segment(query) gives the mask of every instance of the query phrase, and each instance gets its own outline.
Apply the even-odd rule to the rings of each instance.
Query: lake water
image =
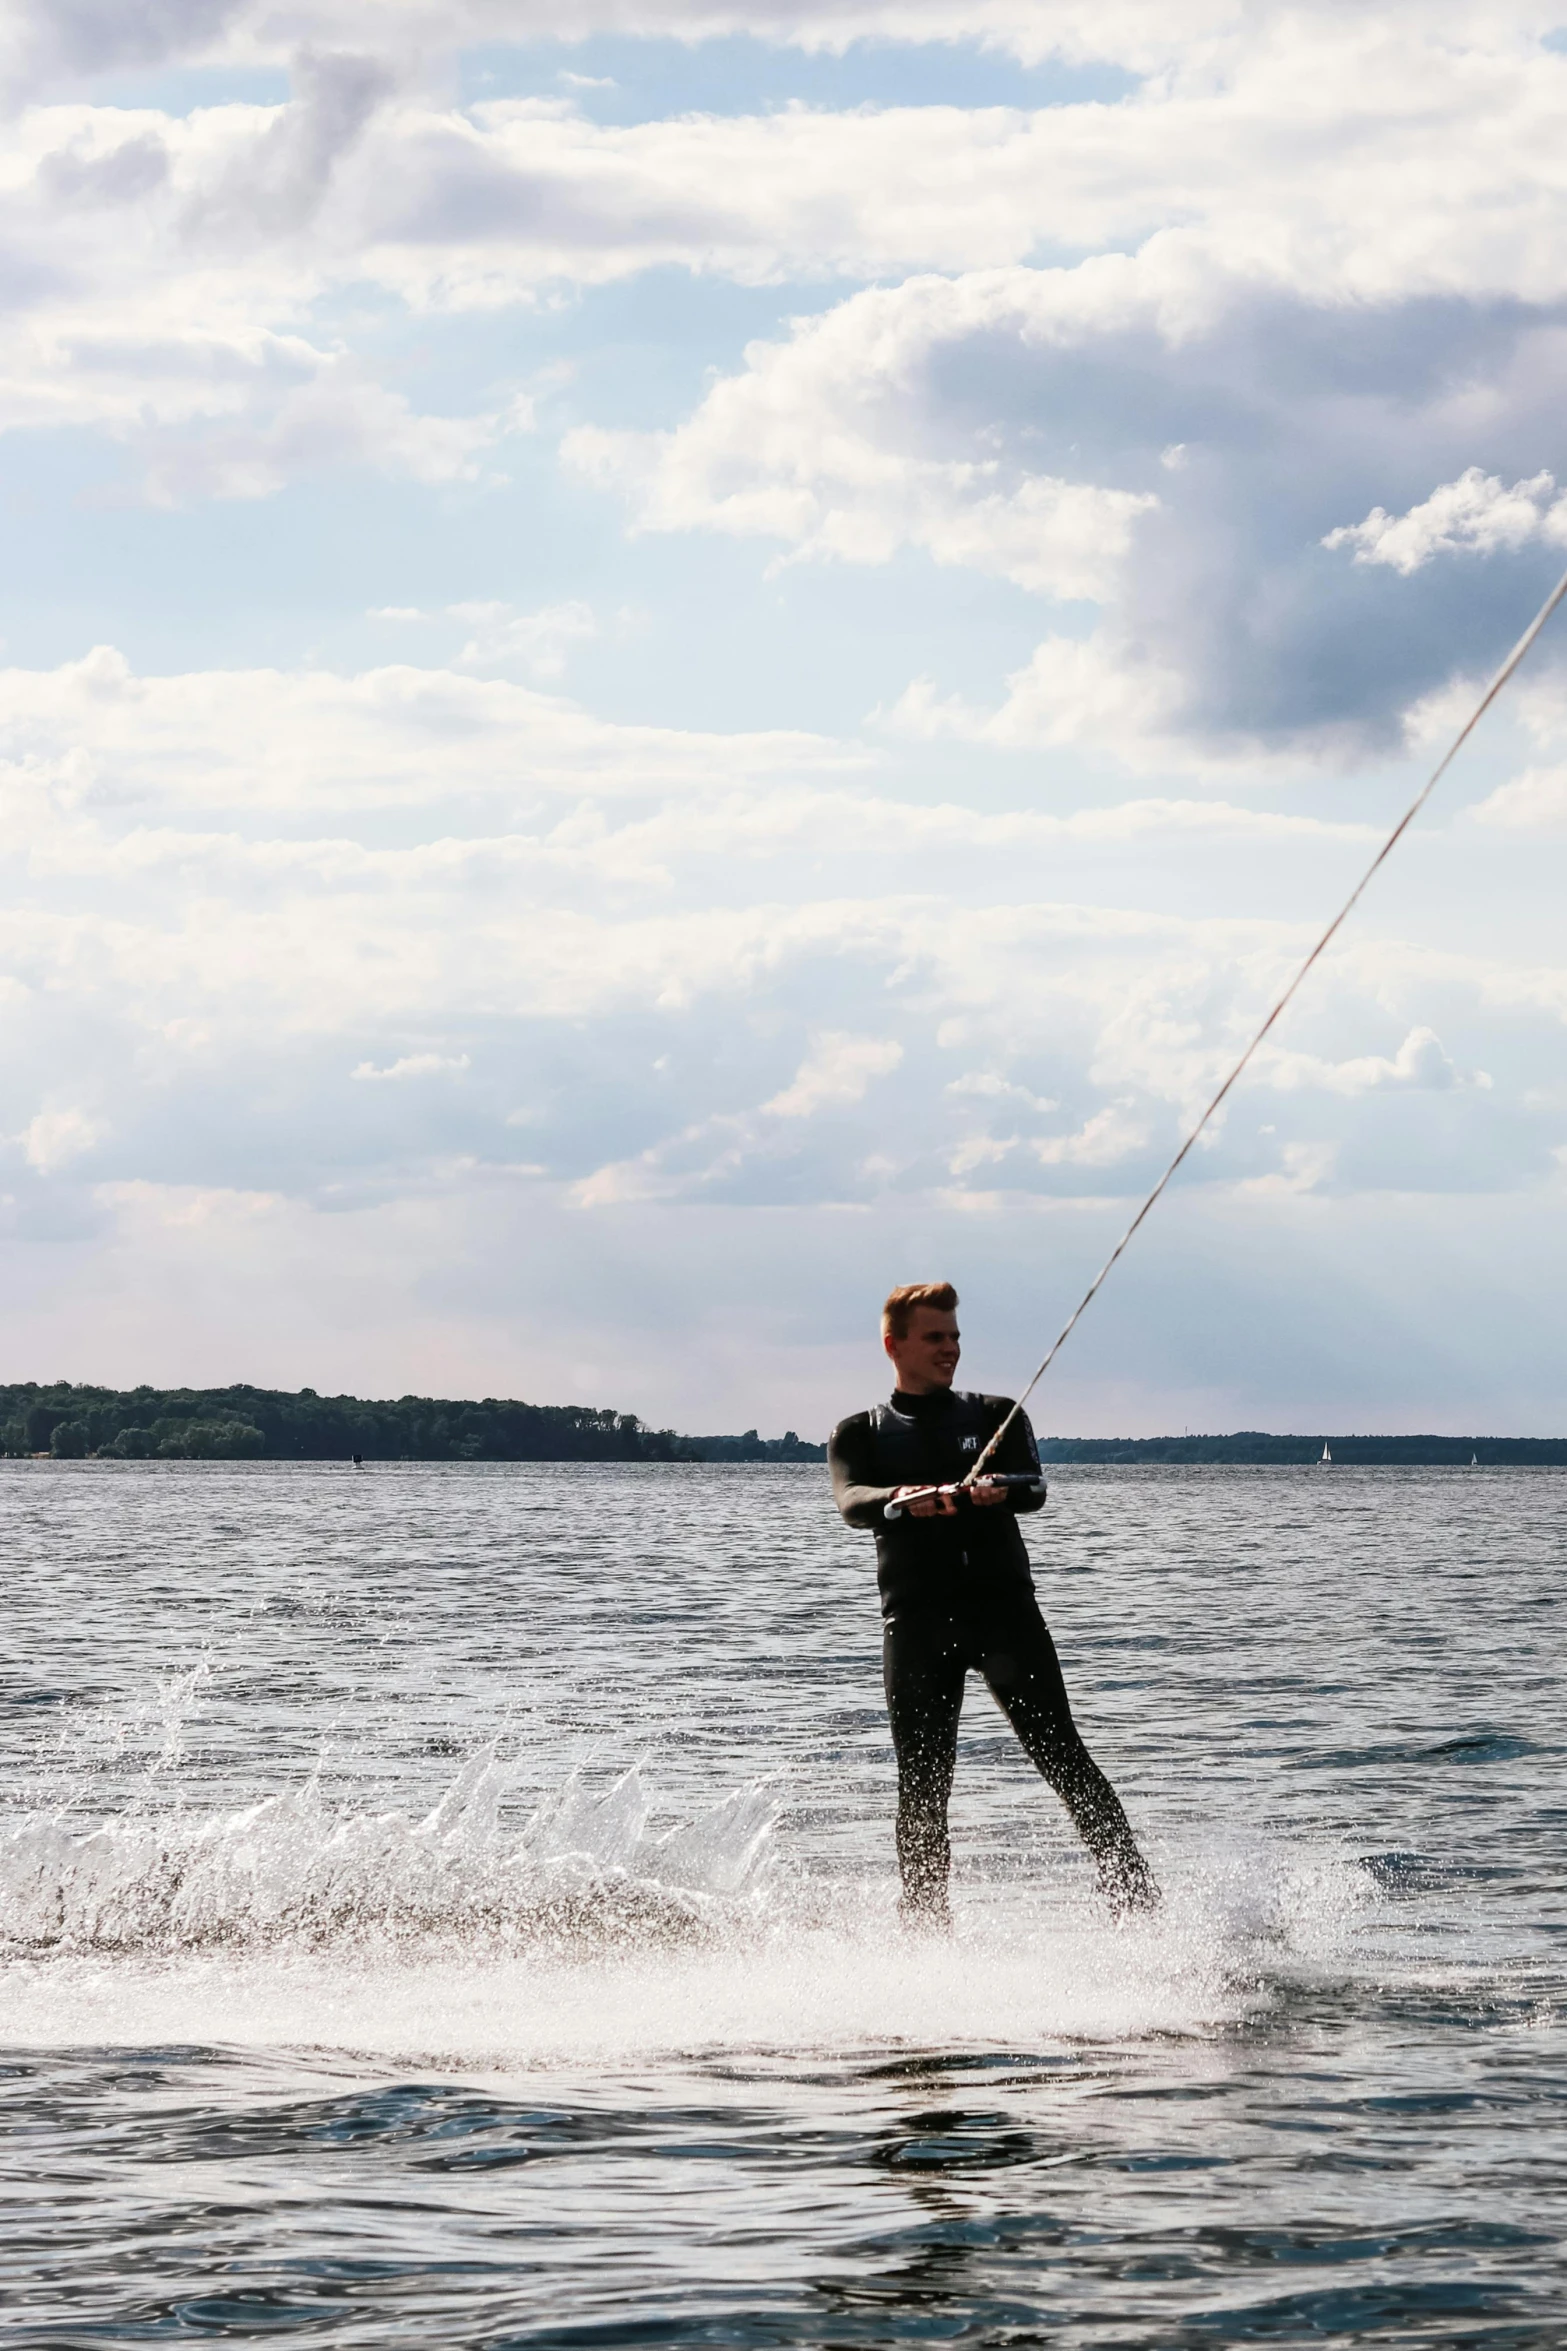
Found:
[[[7,1589],[0,1824],[0,2299],[7,2345],[97,2346],[221,2337],[345,2346],[1063,2345],[1113,2351],[1346,2341],[1559,2349],[1567,2339],[1563,1600],[1567,1479],[1548,1472],[1067,1468],[1029,1539],[1082,1727],[1126,1800],[1168,1892],[1158,1920],[1117,1927],[1097,1906],[1086,1866],[980,1684],[971,1684],[954,1810],[957,1930],[947,1944],[898,1933],[871,1544],[837,1522],[820,1468],[8,1464],[0,1474]]]

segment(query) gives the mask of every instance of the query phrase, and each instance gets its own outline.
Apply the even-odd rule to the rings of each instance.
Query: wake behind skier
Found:
[[[953,1390],[961,1344],[952,1285],[926,1283],[895,1288],[883,1307],[883,1345],[897,1376],[890,1402],[840,1422],[828,1444],[834,1497],[849,1525],[874,1531],[884,1628],[884,1682],[898,1772],[897,1846],[906,1920],[938,1927],[947,1923],[950,1858],[947,1819],[966,1676],[981,1673],[1035,1766],[1061,1798],[1097,1865],[1101,1886],[1117,1910],[1151,1907],[1158,1896],[1120,1802],[1076,1730],[1053,1642],[1039,1610],[1017,1514],[1039,1509],[1044,1495],[981,1479],[963,1495],[952,1493],[1012,1407],[1008,1399]],[[1039,1474],[1039,1458],[1027,1417],[1019,1414],[992,1460],[994,1476]]]

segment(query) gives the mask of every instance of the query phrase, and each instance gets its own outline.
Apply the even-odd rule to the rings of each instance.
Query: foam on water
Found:
[[[328,2048],[469,2070],[723,2050],[836,2050],[896,2044],[1022,2046],[1047,2038],[1201,2032],[1266,2000],[1269,1973],[1339,1956],[1372,1891],[1364,1873],[1336,1859],[1259,1848],[1187,1858],[1157,1919],[1119,1925],[1071,1888],[980,1888],[962,1902],[951,1939],[900,1932],[890,1880],[813,1878],[778,1849],[776,1791],[756,1781],[676,1827],[655,1834],[645,1773],[631,1768],[598,1794],[576,1772],[516,1831],[501,1817],[511,1775],[490,1747],[468,1760],[424,1817],[329,1803],[317,1782],[231,1812],[202,1815],[148,1800],[119,1815],[86,1819],[71,1806],[28,1812],[0,1831],[0,1932],[8,2038],[16,2045],[173,2042]]]
[[[121,1815],[84,1821],[71,1807],[28,1813],[0,1832],[0,1950],[174,1952],[206,1946],[301,1945],[432,1936],[605,1944],[687,1938],[702,1931],[714,1897],[741,1904],[763,1879],[776,1806],[765,1783],[752,1783],[682,1828],[654,1836],[643,1775],[633,1767],[598,1797],[574,1773],[517,1835],[504,1832],[499,1817],[510,1776],[490,1747],[465,1764],[437,1805],[418,1821],[401,1811],[366,1813],[329,1803],[317,1781],[235,1811],[205,1816],[144,1803]]]

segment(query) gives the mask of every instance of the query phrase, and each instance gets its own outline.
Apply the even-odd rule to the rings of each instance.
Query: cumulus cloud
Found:
[[[861,1101],[873,1079],[889,1074],[903,1059],[903,1047],[896,1040],[859,1037],[843,1032],[827,1032],[814,1039],[812,1049],[789,1085],[763,1105],[764,1112],[778,1118],[810,1118],[823,1108],[849,1105]]]
[[[101,1121],[77,1106],[42,1109],[28,1122],[19,1139],[27,1164],[41,1174],[51,1175],[92,1150],[108,1131]]]
[[[1037,646],[1027,663],[1006,680],[1006,692],[996,706],[985,710],[957,696],[941,697],[929,679],[914,680],[884,716],[888,731],[918,740],[958,739],[1010,748],[1038,745],[1081,745],[1113,749],[1128,765],[1180,767],[1194,748],[1182,739],[1185,687],[1179,671],[1142,658],[1101,631],[1085,637],[1049,636]],[[1114,814],[1125,829],[1135,826],[1140,803],[1124,803]],[[1205,817],[1211,825],[1218,812],[1210,806]],[[1203,822],[1194,805],[1191,821]]]
[[[414,607],[372,608],[369,618],[395,623],[455,621],[474,631],[455,656],[458,668],[485,671],[521,667],[536,677],[554,679],[564,672],[570,648],[599,634],[599,622],[592,608],[580,600],[570,599],[526,613],[501,600],[469,600],[427,611]]]
[[[1469,812],[1474,822],[1506,832],[1551,834],[1567,830],[1567,766],[1529,768],[1513,780],[1497,788]]]
[[[372,58],[302,49],[286,106],[216,105],[188,118],[80,104],[34,110],[0,176],[6,206],[37,258],[91,267],[103,201],[114,197],[123,234],[118,280],[100,262],[87,281],[100,298],[157,287],[165,303],[258,301],[292,311],[319,288],[367,278],[429,308],[517,301],[554,279],[592,284],[666,265],[758,282],[883,277],[931,267],[956,272],[1029,260],[1042,246],[1091,255],[1155,244],[1151,274],[1170,323],[1202,317],[1225,282],[1371,300],[1486,289],[1536,300],[1560,293],[1560,262],[1523,207],[1549,157],[1559,62],[1527,41],[1489,54],[1380,25],[1345,76],[1345,30],[1299,16],[1242,46],[1219,73],[1151,83],[1136,103],[1039,108],[935,106],[697,116],[627,125],[598,125],[563,100],[501,99],[456,112]],[[1307,123],[1299,87],[1316,85],[1322,104]],[[1366,177],[1379,180],[1379,210],[1364,204]]]
[[[293,88],[287,105],[215,104],[182,117],[78,101],[30,110],[0,165],[0,234],[14,253],[9,368],[0,360],[0,419],[160,417],[167,426],[266,394],[258,366],[341,361],[309,319],[323,294],[370,283],[423,310],[523,302],[555,280],[591,285],[661,265],[761,282],[985,270],[1060,250],[1134,265],[1144,313],[1176,340],[1248,299],[1376,308],[1401,303],[1556,304],[1564,294],[1555,156],[1567,62],[1540,48],[1531,15],[1383,9],[1359,29],[1327,5],[1274,19],[1233,8],[1131,13],[1149,66],[1179,62],[1126,103],[1043,108],[815,110],[600,126],[563,101],[503,100],[461,111],[433,98],[410,57],[463,39],[461,14],[420,36],[401,9],[376,11],[377,55],[361,54],[362,11],[171,11],[142,19],[148,52],[217,40],[289,58]],[[1073,532],[1072,494],[1103,485],[1038,466],[1011,488],[970,459],[985,562],[998,544]],[[1131,19],[1108,8],[1018,12],[1048,50],[1116,55]],[[926,531],[962,537],[941,459],[928,458]],[[1113,277],[1089,267],[1078,289],[1084,310],[1117,310]],[[826,18],[785,10],[773,31],[816,39]],[[1178,413],[1153,455],[1193,449]],[[907,34],[946,38],[916,5]],[[92,55],[92,39],[59,32],[64,54]],[[111,64],[123,38],[103,33],[101,58]],[[755,484],[730,515],[763,505]]]
[[[1056,1100],[1034,1094],[1026,1087],[994,1070],[964,1072],[962,1076],[949,1082],[947,1093],[960,1096],[990,1099],[1003,1102],[1014,1101],[1032,1111],[1046,1114],[1060,1107]]]
[[[896,716],[909,732],[1016,743],[1094,743],[1136,759],[1387,750],[1460,661],[1480,664],[1509,639],[1565,508],[1548,473],[1567,296],[1558,172],[1567,60],[1541,48],[1531,16],[1385,8],[1361,25],[1326,7],[1289,14],[1053,11],[1047,46],[1176,64],[1120,105],[777,112],[601,126],[558,98],[451,108],[408,62],[414,14],[381,11],[376,56],[361,54],[331,11],[148,17],[104,48],[255,56],[291,44],[293,91],[286,106],[218,105],[178,117],[76,101],[32,109],[0,165],[0,230],[16,260],[0,360],[0,425],[91,424],[127,444],[154,499],[251,498],[350,464],[432,485],[481,477],[490,451],[534,420],[526,386],[464,414],[425,413],[319,314],[322,302],[368,286],[425,313],[529,302],[553,282],[593,285],[659,265],[760,281],[890,278],[753,347],[683,422],[640,433],[580,420],[564,440],[566,463],[624,498],[639,529],[757,536],[785,559],[884,564],[903,551],[1010,581],[1031,595],[1100,605],[1098,632],[1044,630],[1037,658],[978,719],[933,681],[910,690]],[[475,624],[467,665],[549,673],[569,639],[499,617]],[[850,39],[872,20],[802,7],[771,24],[777,38]],[[1450,574],[1427,559],[1443,548],[1490,550],[1501,562]],[[896,22],[923,38],[942,20],[917,6]],[[56,27],[57,62],[92,47]]]
[[[1054,55],[1120,56],[1146,66],[1168,59],[1178,38],[1201,43],[1236,27],[1234,0],[1188,0],[1177,10],[1151,8],[1146,0],[1066,0],[1046,17],[1028,0],[744,0],[579,0],[571,19],[574,36],[613,33],[692,40],[749,36],[810,49],[839,50],[858,40],[934,41],[981,40],[1032,60]],[[300,40],[353,43],[364,38],[364,9],[351,0],[189,0],[16,0],[0,54],[13,88],[46,85],[55,78],[177,63],[252,62],[285,58]],[[547,0],[462,0],[438,7],[433,0],[379,0],[376,33],[385,45],[417,53],[477,42],[559,39],[561,18]]]
[[[790,1084],[752,1111],[717,1114],[690,1124],[629,1160],[606,1163],[576,1185],[572,1196],[580,1208],[603,1208],[631,1201],[731,1194],[754,1187],[759,1174],[765,1191],[777,1181],[772,1172],[779,1162],[790,1163],[790,1175],[797,1182],[803,1146],[796,1131],[798,1124],[860,1103],[873,1083],[897,1069],[905,1054],[899,1041],[826,1031],[816,1033]],[[807,1181],[819,1185],[826,1170],[810,1167]]]
[[[1179,5],[1153,5],[1151,0],[1058,0],[1047,12],[1027,0],[704,0],[578,0],[570,19],[575,38],[607,33],[691,41],[745,36],[811,50],[841,51],[856,42],[979,42],[1025,59],[1111,59],[1142,73],[1180,66],[1201,74],[1236,46],[1256,37],[1257,15],[1234,0],[1179,0]],[[8,21],[4,55],[13,77],[31,81],[150,65],[283,60],[300,41],[352,44],[364,38],[364,11],[353,0],[82,0],[19,0]],[[519,42],[560,38],[560,11],[545,0],[379,0],[377,36],[387,47],[418,53],[477,42]],[[1549,29],[1552,19],[1515,0],[1496,0],[1483,10],[1470,0],[1384,0],[1377,22],[1413,25],[1453,41]],[[1345,19],[1337,0],[1307,0],[1290,17],[1342,29]]]
[[[724,401],[729,386],[712,396],[697,427],[669,436],[612,434],[583,426],[565,436],[565,463],[593,482],[629,490],[640,528],[676,530],[697,526],[785,540],[798,558],[825,557],[870,564],[885,563],[904,546],[922,548],[937,561],[996,573],[1031,591],[1067,598],[1103,598],[1111,592],[1137,517],[1157,504],[1154,495],[1036,475],[995,488],[1003,469],[999,460],[940,460],[895,447],[890,413],[847,432],[841,416],[824,417],[784,385],[772,395]],[[772,408],[773,432],[757,439],[758,407]],[[775,352],[756,356],[763,368],[783,357]]]
[[[450,616],[472,626],[475,632],[456,656],[460,667],[487,670],[519,664],[538,677],[556,678],[564,671],[570,647],[598,634],[598,623],[591,608],[579,600],[569,600],[522,614],[503,602],[469,602],[447,607]]]
[[[1182,802],[1004,810],[965,758],[977,797],[926,804],[918,781],[884,772],[857,787],[843,746],[820,740],[619,728],[519,686],[456,673],[276,671],[158,680],[107,654],[57,671],[0,676],[0,854],[13,868],[0,939],[9,992],[0,1058],[10,1099],[43,1109],[13,1146],[0,1220],[13,1348],[93,1374],[188,1377],[228,1378],[235,1315],[245,1309],[249,1376],[568,1395],[571,1364],[613,1360],[597,1341],[643,1313],[681,1330],[645,1389],[587,1397],[715,1426],[754,1371],[713,1372],[722,1299],[748,1284],[759,1312],[826,1332],[782,1415],[790,1426],[825,1426],[843,1319],[939,1251],[971,1297],[993,1258],[996,1301],[1052,1293],[1138,1196],[1302,949],[1300,922],[1277,911],[1236,920],[1134,903],[1149,873],[1169,872],[1171,895],[1256,906],[1311,855],[1342,856],[1346,833],[1299,814]],[[1257,1265],[1300,1264],[1297,1216],[1396,1197],[1401,1234],[1442,1191],[1505,1190],[1514,1221],[1555,1174],[1562,1110],[1537,1094],[1567,1040],[1567,968],[1514,942],[1483,956],[1361,934],[1323,974],[1273,1071],[1262,1070],[1151,1236],[1168,1296],[1183,1218],[1213,1210],[1208,1267],[1260,1218]],[[1132,1277],[1137,1361],[1162,1340]],[[1341,1245],[1331,1279],[1354,1289]]]
[[[124,1176],[139,1170],[140,1085],[229,1097],[235,1050],[324,1054],[319,1091],[302,1079],[294,1182],[327,1181],[312,1140],[346,1057],[357,1097],[409,1103],[406,1150],[439,1096],[444,1152],[506,1165],[520,1066],[535,1069],[529,1158],[596,1199],[789,1196],[867,1197],[988,1167],[1021,1188],[1128,1182],[1205,1089],[1296,950],[1271,926],[1191,923],[1051,903],[1063,853],[1208,830],[1239,842],[1335,840],[1342,831],[1290,813],[1154,802],[1064,815],[911,805],[830,781],[841,747],[805,738],[687,736],[606,725],[529,690],[440,671],[154,679],[103,653],[63,671],[0,676],[7,851],[31,861],[31,903],[0,926],[22,1037],[78,1005]],[[1447,1061],[1418,1031],[1378,1064],[1340,1055],[1280,1066],[1278,1086],[1353,1097],[1382,1085],[1428,1088]],[[812,852],[824,829],[875,850],[873,895],[826,896],[803,863],[798,895],[778,894],[778,854],[792,842]],[[1567,1005],[1562,977],[1491,969],[1482,984],[1524,1008]],[[36,1171],[83,1127],[40,1127]],[[946,896],[927,896],[931,848],[940,847]],[[226,1113],[239,1151],[253,1116],[235,1101]],[[463,1046],[406,1044],[436,1022]],[[998,872],[1013,891],[1029,876],[1023,905],[994,902]],[[373,837],[383,809],[399,811],[396,842]],[[206,814],[244,808],[248,838]],[[389,1147],[381,1124],[359,1144],[373,1162]],[[736,886],[748,844],[762,890]],[[496,800],[529,818],[495,832]],[[627,795],[620,818],[598,811],[606,792]],[[336,828],[311,833],[309,813],[329,810]],[[462,1072],[459,1096],[432,1080]]]
[[[395,90],[397,77],[381,58],[305,45],[291,56],[291,94],[287,105],[269,112],[264,126],[210,166],[199,192],[186,197],[181,227],[195,247],[222,250],[295,234],[314,225],[331,184],[350,157],[377,111]]]
[[[1360,523],[1334,528],[1321,542],[1329,549],[1353,548],[1355,563],[1388,565],[1407,577],[1441,553],[1515,551],[1537,538],[1558,546],[1567,545],[1567,495],[1558,496],[1555,478],[1547,469],[1507,489],[1498,478],[1471,466],[1456,480],[1438,487],[1430,497],[1395,519],[1378,506]]]
[[[1461,1076],[1433,1029],[1422,1025],[1411,1029],[1394,1055],[1361,1055],[1336,1063],[1305,1053],[1280,1051],[1261,1059],[1258,1075],[1283,1092],[1312,1087],[1347,1096],[1385,1089],[1410,1087],[1443,1090],[1465,1082],[1489,1088],[1492,1081],[1484,1070]]]
[[[1064,1136],[1036,1137],[1030,1145],[1034,1156],[1044,1166],[1112,1167],[1142,1149],[1149,1139],[1147,1123],[1129,1114],[1126,1104],[1110,1103],[1087,1119],[1079,1130]]]
[[[281,672],[263,669],[140,676],[114,647],[102,646],[53,670],[0,669],[0,753],[36,763],[12,768],[13,791],[44,781],[40,760],[73,792],[146,807],[362,809],[509,797],[518,802],[555,791],[636,792],[734,781],[742,776],[842,772],[867,764],[859,746],[788,730],[724,735],[601,721],[579,707],[509,680],[399,663],[349,676],[326,670]]]
[[[405,666],[344,677],[321,669],[144,677],[103,649],[57,670],[0,672],[0,775],[6,854],[27,861],[32,891],[0,933],[16,1004],[111,1006],[159,1067],[195,1072],[220,1041],[285,1034],[352,1039],[348,1064],[380,1093],[478,1054],[471,1024],[644,1018],[655,1036],[752,1007],[778,1026],[726,1076],[650,1074],[631,1091],[664,1135],[710,1133],[712,1119],[762,1117],[770,1131],[847,1117],[878,1088],[904,1086],[936,1154],[967,1144],[1001,1113],[1038,1170],[1083,1165],[1200,1100],[1300,949],[1276,924],[1198,922],[1060,901],[1071,858],[1195,840],[1261,858],[1364,842],[1368,827],[1216,802],[1139,799],[1076,811],[999,810],[848,786],[861,751],[813,736],[703,733],[614,724],[515,683]],[[1460,1064],[1416,1017],[1385,1056],[1312,1053],[1276,1063],[1276,1087],[1352,1096],[1388,1086],[1427,1091]],[[1462,982],[1467,997],[1560,1017],[1567,983],[1555,969],[1502,962]],[[867,883],[861,896],[824,893],[818,853],[825,834]],[[463,1049],[406,1044],[435,1021],[455,1024]],[[1382,999],[1395,981],[1370,966],[1359,990]],[[1399,1000],[1428,984],[1413,963]]]
[[[1281,1146],[1278,1166],[1261,1175],[1243,1179],[1235,1188],[1236,1199],[1245,1202],[1311,1194],[1320,1190],[1333,1175],[1340,1152],[1336,1142],[1292,1141]]]
[[[29,114],[0,162],[0,274],[9,280],[0,348],[0,430],[93,426],[130,448],[154,500],[267,496],[301,476],[352,463],[427,483],[474,478],[480,453],[532,424],[531,404],[520,389],[472,414],[426,414],[308,315],[317,298],[343,277],[319,213],[389,84],[372,61],[304,55],[295,62],[296,95],[285,108],[217,107],[182,119],[118,108],[68,107]]]
[[[158,427],[121,434],[141,461],[143,493],[155,504],[180,505],[203,499],[260,499],[316,473],[360,465],[429,485],[479,478],[479,455],[528,423],[510,408],[475,417],[443,417],[416,413],[405,397],[330,367],[315,380],[288,393],[267,413],[238,426]]]
[[[1373,565],[1345,566],[1321,545],[1357,484],[1431,475],[1474,431],[1450,384],[1459,364],[1497,385],[1488,428],[1493,442],[1538,450],[1553,434],[1542,391],[1563,331],[1551,317],[1493,301],[1483,309],[1400,300],[1381,310],[1261,293],[1249,283],[1208,279],[1204,314],[1163,314],[1170,255],[1155,242],[1142,256],[1058,270],[1007,270],[866,291],[748,353],[744,369],[713,386],[684,426],[662,437],[571,436],[566,458],[621,481],[641,527],[747,530],[805,554],[876,562],[910,545],[1055,596],[1093,597],[1105,610],[1095,634],[1048,635],[1000,710],[976,717],[929,683],[915,687],[892,716],[909,733],[988,734],[1000,742],[1083,741],[1157,757],[1270,749],[1338,758],[1398,747],[1411,714],[1452,672],[1502,651],[1537,597],[1538,551],[1524,544],[1506,568],[1455,584]],[[1026,557],[1015,525],[1027,507],[1040,525]],[[1172,471],[1160,461],[1173,438],[1186,444],[1187,463]]]
[[[383,1068],[368,1060],[356,1065],[351,1074],[355,1080],[378,1081],[403,1081],[436,1074],[450,1070],[463,1071],[472,1065],[468,1054],[448,1055],[427,1051],[401,1057]]]

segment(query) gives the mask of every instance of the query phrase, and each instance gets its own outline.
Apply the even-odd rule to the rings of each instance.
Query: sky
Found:
[[[574,0],[570,14],[522,0],[14,0],[0,28],[0,783],[4,1377],[491,1395],[613,1406],[686,1431],[826,1429],[885,1389],[876,1309],[894,1281],[956,1281],[973,1384],[1015,1394],[1205,1098],[1567,561],[1567,7],[1452,0]],[[1458,765],[1076,1332],[1033,1413],[1052,1434],[1246,1428],[1558,1433],[1567,1427],[1567,624],[1556,627]]]

